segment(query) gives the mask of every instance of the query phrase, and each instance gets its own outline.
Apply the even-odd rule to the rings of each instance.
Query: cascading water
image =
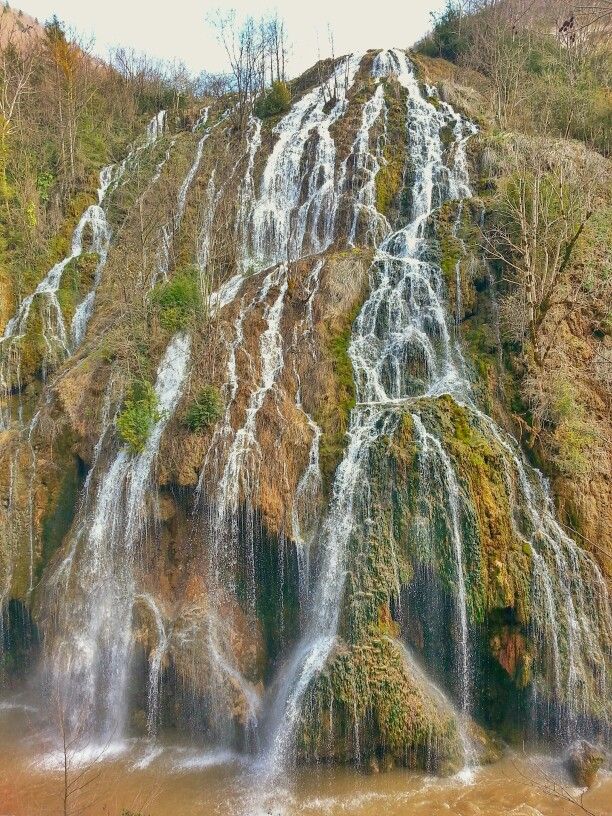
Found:
[[[276,127],[276,140],[259,185],[255,184],[256,157],[262,143],[260,120],[250,120],[234,231],[237,243],[237,274],[209,297],[208,318],[235,300],[249,287],[237,305],[230,331],[224,391],[225,413],[216,426],[196,491],[207,555],[204,592],[178,612],[156,597],[141,572],[161,436],[185,387],[191,343],[184,334],[175,335],[160,362],[155,387],[161,414],[143,452],[116,451],[110,418],[113,388],[105,398],[101,430],[66,555],[53,574],[46,657],[49,684],[71,699],[73,719],[87,719],[88,737],[102,742],[123,734],[131,651],[134,643],[133,609],[141,610],[148,636],[147,729],[150,737],[156,737],[164,665],[196,640],[205,645],[206,657],[193,668],[210,675],[198,687],[210,686],[210,738],[236,742],[226,725],[243,717],[247,749],[261,746],[256,767],[266,797],[297,754],[305,703],[318,675],[329,665],[342,633],[345,597],[353,579],[353,548],[378,509],[372,503],[372,470],[379,447],[393,439],[403,414],[412,419],[416,467],[414,489],[431,546],[445,550],[447,576],[443,589],[450,620],[452,666],[427,666],[452,691],[456,705],[433,683],[408,646],[385,634],[403,655],[407,672],[439,708],[456,713],[467,764],[473,761],[465,727],[476,697],[472,661],[477,654],[469,594],[475,564],[466,528],[466,494],[451,451],[425,407],[449,395],[502,453],[515,531],[531,555],[533,603],[531,623],[539,647],[538,668],[553,692],[566,738],[575,734],[594,677],[593,695],[606,696],[605,653],[600,644],[612,634],[605,583],[592,559],[576,546],[557,523],[547,485],[526,463],[518,445],[476,406],[455,330],[449,329],[442,271],[431,259],[430,216],[446,201],[458,200],[457,228],[469,193],[465,144],[475,128],[439,99],[431,105],[420,89],[414,70],[400,50],[382,52],[373,59],[374,92],[363,107],[356,134],[345,162],[338,164],[332,129],[348,109],[347,93],[355,79],[361,60],[354,57],[337,61],[331,81],[303,96]],[[281,394],[287,380],[295,384],[294,406],[311,443],[278,539],[296,545],[302,621],[299,641],[270,688],[270,704],[263,706],[259,687],[244,672],[232,637],[234,616],[247,628],[258,625],[255,592],[259,474],[264,454],[258,438],[266,408]],[[336,238],[338,215],[347,204],[347,244],[378,244],[370,272],[370,292],[352,328],[349,352],[357,385],[345,453],[337,467],[327,513],[321,518],[322,478],[318,452],[323,432],[303,406],[299,354],[315,356],[315,306],[326,261],[304,256],[327,250]],[[409,223],[394,232],[376,207],[376,177],[383,166],[386,117],[385,84],[391,77],[405,89],[411,186]],[[198,139],[194,157],[177,195],[175,216],[162,230],[158,274],[167,276],[175,232],[180,228],[188,193],[198,173],[208,130]],[[210,253],[211,235],[226,180],[214,169],[208,180],[206,209],[197,237],[196,258],[204,281]],[[365,746],[355,687],[352,738],[356,757]],[[107,190],[118,183],[124,170],[101,174],[100,205]],[[284,330],[301,301],[305,315],[294,327],[290,346]],[[401,585],[397,564],[389,591],[399,609]],[[147,133],[153,139],[165,128],[163,115]],[[460,269],[457,265],[457,320],[461,319]],[[335,712],[332,699],[325,726],[332,734]],[[301,300],[294,285],[305,266]],[[444,544],[433,544],[433,526]],[[193,127],[206,127],[207,113]],[[74,328],[75,344],[85,329]],[[247,345],[254,324],[256,343]],[[545,696],[546,682],[533,693]],[[250,277],[251,267],[266,267]]]
[[[17,313],[6,325],[2,343],[18,340],[25,335],[32,305],[37,297],[45,300],[43,328],[43,337],[50,353],[57,346],[64,354],[68,353],[69,343],[63,315],[58,298],[58,292],[65,267],[83,253],[83,236],[86,229],[90,229],[92,233],[91,251],[96,252],[100,258],[98,268],[104,263],[108,250],[110,234],[105,215],[100,205],[91,205],[83,214],[73,234],[71,252],[66,258],[54,265],[32,294],[26,297],[21,303]],[[105,169],[101,174],[98,194],[101,202],[108,186]]]
[[[384,96],[384,87],[381,80],[389,74],[382,62],[378,54],[373,63],[372,73],[378,82],[375,93],[363,106],[361,123],[351,150],[341,169],[342,189],[350,195],[352,204],[352,213],[348,235],[348,242],[351,246],[355,244],[358,230],[364,234],[367,243],[375,245],[389,232],[390,227],[386,218],[377,210],[375,202],[376,198],[375,182],[382,163],[381,147],[384,140],[384,132],[377,142],[375,151],[371,150],[370,141],[372,129],[381,117],[386,126],[386,110]],[[351,167],[350,177],[348,171],[349,163]]]
[[[256,423],[258,415],[283,366],[282,336],[280,330],[284,300],[288,285],[286,266],[282,265],[265,277],[259,297],[260,302],[264,302],[271,290],[277,289],[278,293],[272,304],[266,306],[263,313],[267,326],[261,337],[260,344],[261,372],[259,386],[253,391],[250,397],[243,426],[237,431],[229,451],[220,484],[217,502],[218,523],[217,529],[220,535],[231,519],[231,540],[236,542],[238,531],[236,526],[240,499],[248,501],[257,483],[258,442],[256,436]],[[254,561],[253,540],[248,547],[250,599],[254,603]]]
[[[206,131],[197,144],[193,160],[178,192],[176,206],[171,220],[162,226],[159,245],[157,271],[152,283],[153,285],[160,277],[167,281],[170,265],[170,257],[174,239],[180,228],[186,205],[188,193],[199,169],[203,154],[204,146],[211,132]],[[208,107],[203,112],[202,125],[208,121]]]
[[[32,293],[23,299],[16,313],[8,322],[0,342],[0,387],[5,399],[14,391],[21,391],[21,343],[27,332],[31,309],[36,304],[41,303],[42,333],[46,351],[42,364],[44,374],[48,364],[58,362],[70,354],[82,342],[93,307],[96,289],[100,281],[108,256],[111,239],[111,229],[107,219],[105,204],[108,195],[117,185],[128,167],[132,166],[142,151],[152,146],[163,132],[165,125],[165,111],[161,111],[149,122],[144,141],[131,149],[125,159],[118,165],[110,165],[103,168],[100,173],[97,193],[98,203],[90,205],[82,215],[73,233],[70,254],[54,265]],[[93,287],[76,307],[69,333],[66,326],[59,296],[63,273],[70,264],[77,261],[84,251],[95,254],[98,260],[93,274]],[[11,418],[8,408],[2,407],[2,425],[6,427]]]
[[[310,548],[315,532],[317,519],[320,509],[323,487],[320,466],[320,445],[322,430],[304,408],[302,403],[301,384],[299,375],[294,366],[294,373],[298,386],[296,392],[296,404],[298,409],[304,416],[312,436],[307,465],[298,481],[293,502],[291,524],[291,535],[297,551],[300,607],[305,610],[310,586]],[[306,280],[306,289],[308,296],[306,303],[306,318],[301,332],[295,329],[293,346],[294,354],[298,354],[304,341],[310,345],[312,354],[314,354],[314,300],[319,290],[321,272],[324,265],[324,260],[317,260]]]
[[[409,124],[415,173],[412,220],[408,226],[387,238],[377,252],[372,273],[372,290],[355,323],[349,353],[354,369],[358,403],[351,415],[347,451],[336,472],[330,509],[323,524],[318,543],[318,580],[312,595],[307,629],[279,685],[279,692],[271,716],[271,731],[266,765],[273,778],[291,757],[294,734],[300,717],[302,700],[313,679],[323,668],[335,643],[347,567],[347,547],[359,509],[367,517],[367,471],[370,449],[381,436],[393,433],[397,416],[387,405],[419,393],[435,393],[462,385],[442,306],[436,292],[441,293],[440,271],[419,259],[424,224],[433,206],[434,185],[441,199],[443,178],[451,176],[444,171],[439,132],[447,120],[423,100],[409,63],[401,52],[393,52],[389,68],[408,91]],[[426,333],[425,325],[432,327],[441,341],[437,350]],[[411,359],[415,361],[420,380],[405,376]]]
[[[478,761],[469,736],[468,727],[471,708],[472,670],[464,553],[464,545],[461,522],[461,492],[451,460],[438,439],[426,430],[419,416],[412,413],[416,442],[419,452],[420,493],[424,503],[434,495],[433,484],[441,485],[448,522],[448,530],[454,563],[454,576],[456,588],[456,601],[458,624],[455,643],[458,708],[457,715],[460,737],[464,754],[464,776],[468,781],[472,776],[471,769]]]
[[[218,608],[224,599],[235,596],[238,558],[238,537],[242,536],[241,548],[246,551],[249,607],[254,606],[254,538],[252,504],[257,488],[260,451],[256,433],[257,416],[283,367],[282,337],[280,329],[284,300],[288,285],[286,260],[327,248],[332,241],[339,195],[342,190],[335,169],[335,147],[329,128],[346,112],[348,91],[353,82],[362,58],[353,56],[338,61],[331,78],[298,101],[276,127],[277,141],[264,169],[258,196],[252,201],[254,158],[261,141],[260,126],[251,122],[247,168],[242,188],[237,230],[245,242],[250,224],[250,250],[245,243],[243,266],[281,263],[264,278],[260,292],[252,302],[242,304],[235,326],[235,338],[230,347],[227,374],[227,404],[225,418],[215,433],[200,482],[199,493],[204,496],[206,484],[218,484],[213,499],[209,504],[209,523],[214,555],[212,569]],[[232,426],[232,410],[238,391],[236,352],[244,340],[243,327],[247,316],[257,304],[265,304],[263,316],[267,326],[260,339],[260,382],[250,396],[242,426],[235,431]],[[320,485],[318,448],[321,431],[309,416],[304,414],[313,436],[307,468],[299,480],[292,518],[294,531],[298,533],[304,501],[313,498]],[[312,332],[312,303],[318,287],[318,278],[322,265],[321,261],[315,265],[309,284],[306,330]],[[308,570],[305,547],[298,544],[301,577],[300,582],[306,594]],[[278,294],[271,304],[265,302],[273,288]],[[297,405],[303,410],[298,390]],[[215,651],[222,651],[217,641]],[[225,463],[219,471],[219,462]]]
[[[154,737],[157,725],[162,663],[171,639],[155,600],[147,593],[137,593],[136,554],[146,529],[149,512],[146,501],[163,432],[180,398],[189,367],[191,342],[187,334],[179,333],[172,338],[159,365],[155,387],[157,402],[157,419],[141,454],[132,457],[124,447],[119,451],[99,480],[95,496],[90,492],[91,472],[87,480],[84,501],[76,524],[73,544],[55,576],[58,609],[49,674],[52,685],[74,694],[76,717],[83,717],[86,712],[91,721],[88,732],[107,739],[113,734],[120,737],[123,732],[130,653],[132,645],[132,609],[137,598],[153,611],[157,642],[149,657],[148,732]],[[242,276],[236,274],[208,298],[208,313],[210,318],[235,298],[242,283]],[[206,133],[198,143],[195,158],[179,191],[174,230],[178,229],[186,204],[187,195],[201,162]],[[105,428],[95,452],[95,465],[99,460]]]
[[[248,138],[247,169],[238,194],[239,195],[238,216],[236,222],[236,240],[242,254],[240,259],[243,273],[247,271],[249,265],[248,248],[249,237],[248,232],[255,199],[254,176],[254,168],[255,158],[261,145],[261,120],[252,118],[249,124]]]
[[[94,274],[93,287],[77,307],[74,314],[71,326],[72,344],[73,348],[78,347],[84,338],[86,329],[93,310],[95,292],[99,283],[107,260],[111,237],[111,232],[103,209],[99,207],[95,219],[90,219],[90,226],[93,232],[91,251],[97,254],[98,260]]]
[[[111,192],[118,187],[120,183],[124,183],[125,173],[136,166],[142,153],[155,144],[158,139],[163,135],[166,129],[167,113],[165,110],[160,110],[149,122],[146,129],[144,139],[130,149],[126,157],[117,165],[113,166],[112,173],[108,186]]]
[[[277,139],[264,171],[258,196],[253,208],[251,220],[251,251],[254,262],[259,266],[268,266],[282,261],[293,260],[308,252],[321,252],[332,242],[337,196],[335,181],[335,147],[329,128],[345,112],[347,104],[346,95],[353,82],[360,63],[360,57],[352,56],[339,60],[329,81],[304,95],[274,129]],[[315,138],[314,158],[303,166],[302,160],[310,138]],[[331,110],[325,110],[332,101]]]
[[[245,502],[249,513],[250,502],[257,483],[257,462],[259,450],[255,432],[257,416],[282,367],[282,340],[279,329],[285,295],[288,284],[285,265],[271,271],[264,279],[259,294],[249,302],[242,302],[235,325],[235,338],[230,347],[227,368],[227,404],[224,418],[214,435],[198,486],[198,501],[205,499],[209,502],[208,521],[212,543],[210,557],[214,609],[209,627],[209,636],[211,652],[221,670],[227,675],[227,665],[235,674],[234,661],[220,637],[219,627],[215,625],[224,601],[235,598],[238,566],[239,507],[241,502]],[[236,353],[243,339],[243,327],[246,316],[255,306],[264,303],[274,288],[278,293],[273,302],[264,306],[264,316],[267,326],[260,339],[261,374],[259,385],[250,396],[243,425],[236,432],[231,423],[232,410],[238,391]],[[247,537],[248,606],[252,610],[254,603],[254,544],[253,519],[250,515],[241,525],[243,535]],[[225,452],[225,463],[220,471],[216,470],[221,459],[218,451]],[[208,485],[215,485],[213,496],[208,496]]]
[[[135,601],[140,601],[149,611],[154,623],[154,629],[156,641],[149,657],[149,671],[147,697],[147,730],[149,737],[154,738],[157,732],[159,713],[159,704],[162,675],[162,664],[168,650],[170,635],[166,628],[163,616],[154,598],[148,592],[135,597]]]
[[[470,641],[460,489],[453,465],[440,440],[427,430],[418,412],[419,399],[434,399],[446,393],[479,416],[509,453],[512,449],[500,430],[474,407],[462,354],[447,326],[440,267],[428,261],[425,227],[432,212],[445,201],[469,197],[465,143],[475,129],[443,102],[436,107],[423,98],[415,74],[404,54],[394,49],[375,61],[376,70],[390,72],[407,91],[407,125],[413,183],[411,191],[412,214],[408,225],[386,238],[376,252],[371,274],[371,292],[353,327],[349,352],[353,366],[358,402],[351,415],[347,450],[336,472],[330,508],[318,538],[317,582],[311,593],[306,631],[277,681],[269,721],[269,734],[264,762],[268,792],[278,781],[280,772],[295,758],[295,737],[302,715],[302,703],[313,681],[327,663],[337,638],[338,624],[347,571],[348,546],[356,521],[368,518],[368,462],[370,449],[381,437],[393,434],[400,405],[414,405],[415,440],[421,463],[441,483],[448,515],[448,530],[455,566],[455,587],[457,672],[461,715],[470,715]],[[606,606],[605,586],[592,559],[564,536],[552,514],[550,500],[535,502],[520,456],[510,453],[537,537],[532,538],[534,551],[543,547],[534,540],[542,538],[553,564],[545,566],[547,558],[538,556],[535,567],[544,575],[555,569],[566,597],[562,605],[567,620],[568,692],[575,684],[576,639],[579,633],[591,632],[589,645],[593,645],[592,627],[578,621],[572,596],[578,588],[576,565],[588,564],[601,606]],[[454,153],[447,164],[440,133],[444,127],[451,127],[454,135]],[[608,612],[588,608],[601,620],[608,621]],[[470,743],[464,738],[466,759],[471,760]],[[548,575],[543,580],[548,588],[553,582]],[[550,589],[545,596],[545,607],[550,604]],[[421,478],[421,489],[426,489],[426,479]],[[557,660],[562,649],[554,647]]]
[[[186,335],[178,334],[172,339],[159,365],[155,389],[159,410],[158,418],[141,454],[133,456],[124,448],[120,449],[105,472],[101,474],[95,492],[91,491],[76,523],[73,543],[54,576],[57,607],[52,625],[55,635],[48,643],[48,678],[53,693],[60,693],[65,700],[71,699],[71,721],[88,720],[88,738],[95,734],[102,740],[121,736],[125,717],[126,687],[131,641],[131,615],[136,593],[134,567],[138,543],[145,529],[147,515],[145,501],[163,431],[180,396],[188,370],[190,341]]]
[[[470,405],[475,418],[499,445],[504,454],[504,475],[511,501],[512,519],[515,534],[528,546],[532,561],[532,628],[539,647],[540,673],[554,693],[551,701],[549,692],[541,691],[537,680],[533,686],[537,717],[545,722],[543,727],[566,743],[578,734],[580,716],[588,716],[589,710],[608,695],[607,662],[609,658],[606,649],[612,637],[612,618],[605,579],[595,561],[566,534],[555,517],[554,506],[548,485],[541,474],[528,465],[516,441],[501,432],[489,416]],[[543,699],[544,714],[537,707],[540,695]]]

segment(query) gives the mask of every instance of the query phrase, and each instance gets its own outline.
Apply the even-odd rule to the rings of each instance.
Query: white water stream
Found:
[[[469,197],[465,143],[475,128],[442,103],[435,107],[423,97],[411,65],[403,53],[393,49],[374,63],[376,72],[389,71],[407,91],[408,142],[414,181],[411,193],[412,211],[409,223],[385,239],[375,254],[370,295],[355,322],[349,351],[355,375],[358,403],[351,416],[347,449],[336,473],[330,507],[318,538],[317,580],[310,596],[308,620],[304,634],[278,678],[269,719],[269,736],[262,762],[265,773],[263,806],[275,808],[273,790],[295,758],[295,738],[302,716],[302,703],[313,681],[326,664],[335,645],[347,571],[349,543],[356,521],[368,517],[368,469],[370,449],[379,438],[394,433],[398,406],[420,398],[448,394],[473,411],[476,418],[485,416],[475,408],[462,354],[448,326],[440,268],[427,261],[425,226],[433,210],[447,200]],[[605,666],[600,644],[606,640],[578,616],[573,596],[582,597],[577,578],[587,563],[590,579],[596,587],[596,604],[586,606],[609,631],[606,588],[592,559],[565,536],[553,516],[551,499],[536,501],[520,459],[513,451],[511,459],[518,475],[523,499],[538,533],[532,544],[535,553],[545,543],[551,557],[535,559],[536,567],[544,574],[544,561],[553,561],[561,591],[558,597],[566,619],[567,705],[576,705],[577,654],[590,647]],[[465,552],[461,522],[461,491],[449,454],[414,412],[416,441],[422,466],[435,471],[446,497],[448,529],[455,565],[455,589],[457,669],[462,721],[470,714],[471,674]],[[450,164],[446,160],[440,131],[451,126],[455,137]],[[512,448],[488,417],[483,421],[508,452]],[[550,607],[552,578],[545,576],[544,608]],[[464,738],[466,761],[472,761],[470,741]],[[580,637],[584,647],[576,646]]]
[[[83,213],[73,233],[70,254],[54,265],[40,282],[34,291],[22,300],[15,315],[8,321],[0,342],[0,390],[6,400],[12,391],[21,391],[21,350],[19,342],[26,335],[31,311],[34,304],[41,304],[42,336],[46,349],[43,364],[43,375],[48,364],[61,360],[73,352],[82,342],[93,308],[95,293],[107,261],[112,236],[110,226],[107,220],[106,199],[122,178],[127,168],[133,166],[141,152],[152,146],[164,131],[166,112],[161,110],[148,124],[144,140],[131,148],[127,156],[120,164],[105,166],[100,173],[97,193],[98,203],[90,205]],[[95,253],[97,257],[92,288],[76,307],[71,326],[68,331],[58,295],[64,271],[69,264],[77,261],[84,252]],[[8,408],[2,407],[0,427],[7,426],[11,418]]]

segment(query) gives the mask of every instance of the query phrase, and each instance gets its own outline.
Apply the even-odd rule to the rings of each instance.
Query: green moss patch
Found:
[[[352,364],[349,354],[349,348],[351,340],[352,325],[360,309],[360,304],[356,304],[342,319],[341,324],[330,332],[326,339],[326,351],[331,361],[336,391],[335,403],[318,414],[317,421],[323,431],[320,443],[320,464],[323,477],[329,482],[344,450],[351,411],[355,405],[355,389]]]
[[[405,91],[397,83],[385,82],[385,101],[387,106],[386,135],[383,152],[383,163],[376,177],[375,184],[376,206],[378,210],[387,217],[391,217],[408,209],[408,201],[401,201],[401,194],[404,184],[408,157],[406,140],[407,140]]]
[[[384,757],[403,765],[440,771],[455,767],[460,763],[462,754],[454,718],[449,713],[438,708],[418,687],[411,677],[400,647],[393,638],[373,632],[370,637],[351,647],[339,647],[325,672],[317,679],[310,692],[306,710],[321,715],[315,720],[307,715],[304,720],[299,751],[307,758],[323,758],[340,762],[365,761],[373,756]]]

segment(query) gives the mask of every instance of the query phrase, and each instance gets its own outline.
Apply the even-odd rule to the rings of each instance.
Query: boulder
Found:
[[[596,747],[585,740],[580,740],[571,746],[568,756],[566,764],[569,771],[575,784],[580,787],[591,787],[595,780],[598,772],[604,761],[604,754]]]

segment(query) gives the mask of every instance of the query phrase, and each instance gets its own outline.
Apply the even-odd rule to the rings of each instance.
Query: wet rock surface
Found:
[[[598,773],[602,766],[605,760],[605,754],[601,749],[585,740],[577,741],[570,749],[565,763],[575,784],[580,787],[590,788],[596,780]]]

